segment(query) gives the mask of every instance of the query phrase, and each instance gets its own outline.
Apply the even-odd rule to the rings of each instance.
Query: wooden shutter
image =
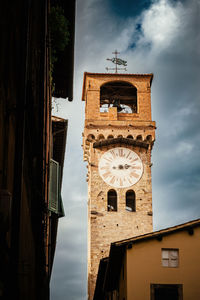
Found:
[[[162,266],[165,267],[169,267],[169,250],[167,249],[162,249]]]

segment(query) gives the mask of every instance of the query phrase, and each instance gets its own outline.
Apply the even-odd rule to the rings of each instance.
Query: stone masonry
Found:
[[[120,240],[147,233],[152,231],[152,205],[151,162],[151,152],[155,138],[155,122],[151,120],[151,85],[153,74],[108,74],[84,73],[83,93],[82,100],[86,101],[85,110],[85,124],[83,138],[84,159],[88,162],[87,166],[88,170],[87,178],[88,184],[88,290],[89,300],[93,299],[97,275],[100,259],[109,256],[110,243]],[[117,195],[117,211],[107,211],[107,194],[109,190],[113,188],[104,182],[100,176],[98,170],[98,163],[100,158],[104,152],[115,147],[121,147],[128,148],[138,154],[142,161],[144,168],[142,178],[134,185],[127,188],[115,188]],[[100,112],[100,92],[101,86],[107,82],[120,82],[124,81],[133,85],[137,90],[137,112],[133,113],[118,113],[116,107],[110,107],[107,112]],[[127,190],[134,190],[136,197],[136,212],[131,212],[126,210],[125,196]],[[129,143],[130,139],[133,142]]]

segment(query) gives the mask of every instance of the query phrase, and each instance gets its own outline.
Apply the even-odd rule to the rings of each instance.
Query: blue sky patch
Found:
[[[117,15],[123,18],[131,17],[135,17],[139,15],[140,15],[143,10],[148,9],[152,2],[151,0],[139,0],[141,1],[135,0],[109,0],[109,7],[113,14]]]
[[[139,16],[143,11],[148,9],[151,5],[152,3],[157,2],[154,0],[108,0],[108,6],[112,14],[116,15],[122,18],[135,17]],[[183,3],[187,0],[168,0],[172,5],[178,3],[176,2],[181,2]]]

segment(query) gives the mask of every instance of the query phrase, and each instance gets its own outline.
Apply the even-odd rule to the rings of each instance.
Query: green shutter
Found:
[[[51,159],[50,162],[50,177],[49,194],[49,210],[55,213],[58,213],[59,207],[59,163]]]

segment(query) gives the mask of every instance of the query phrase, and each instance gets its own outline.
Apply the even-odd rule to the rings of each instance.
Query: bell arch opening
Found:
[[[112,82],[108,82],[104,84],[100,87],[100,112],[108,112],[109,107],[117,107],[118,114],[119,113],[137,113],[138,108],[137,107],[137,88],[135,87],[131,84],[125,81],[114,81]]]

